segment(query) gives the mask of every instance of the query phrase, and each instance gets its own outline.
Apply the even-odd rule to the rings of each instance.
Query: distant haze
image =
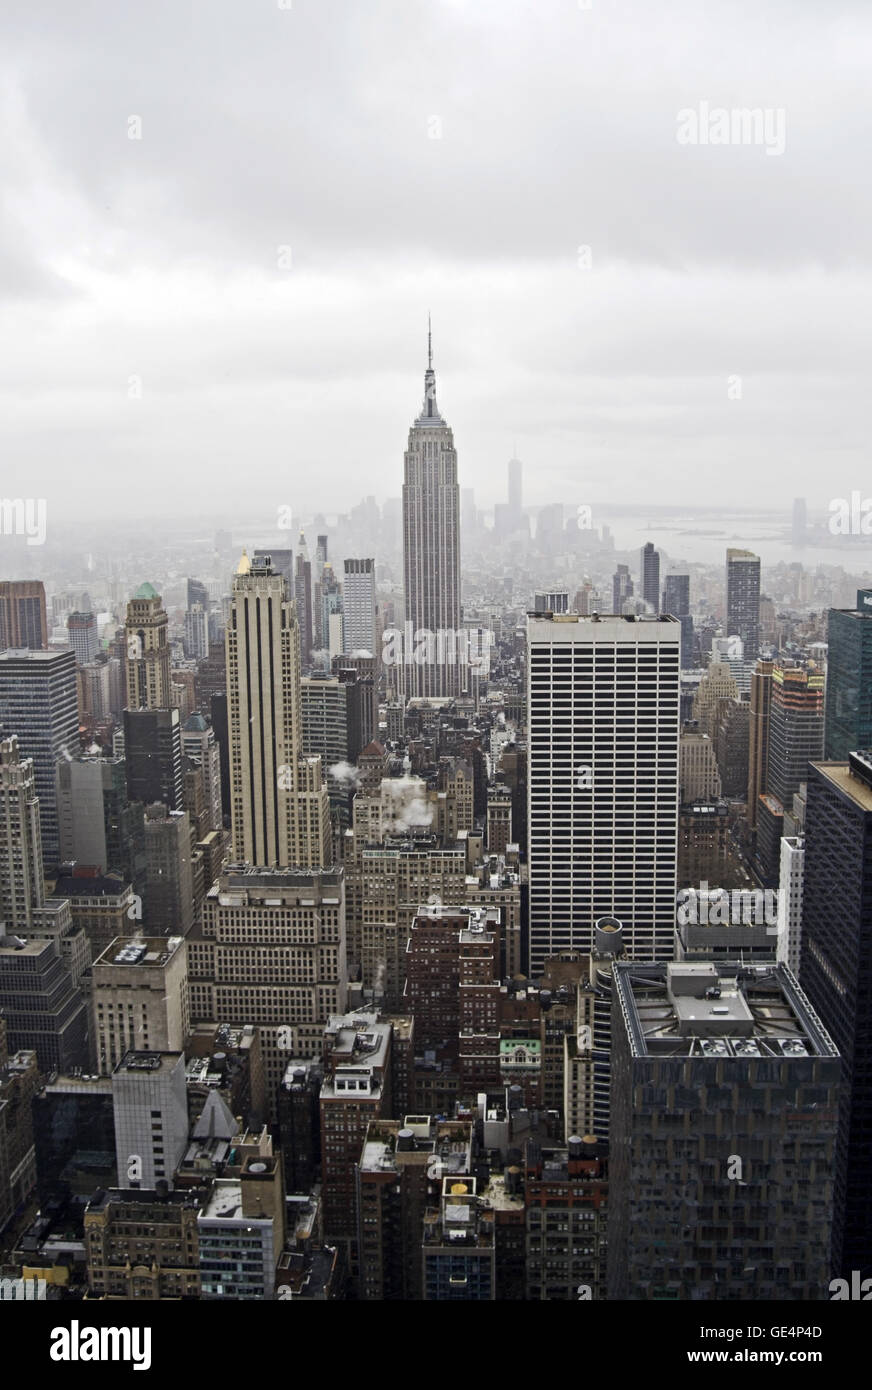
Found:
[[[92,4],[5,7],[0,48],[2,219],[0,223],[0,493],[47,499],[50,518],[264,510],[265,526],[283,503],[297,514],[348,509],[365,494],[399,495],[407,429],[421,405],[428,310],[432,312],[439,407],[454,430],[461,481],[486,506],[505,496],[506,462],[515,450],[525,463],[525,502],[573,499],[787,507],[795,494],[818,506],[872,484],[868,468],[869,288],[868,78],[872,11],[861,1],[751,0],[731,5],[561,0],[301,0],[283,9],[273,0],[157,0],[136,8],[99,0]],[[678,143],[677,113],[700,106],[783,111],[784,149]]]

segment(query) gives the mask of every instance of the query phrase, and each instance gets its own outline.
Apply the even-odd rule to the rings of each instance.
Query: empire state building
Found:
[[[432,355],[432,341],[428,331],[428,365],[425,375],[425,392],[422,410],[411,427],[404,461],[403,522],[404,580],[407,635],[414,637],[414,650],[406,640],[403,664],[399,669],[401,689],[407,697],[453,696],[462,690],[465,665],[456,659],[461,621],[460,605],[459,492],[453,432],[438,410]]]

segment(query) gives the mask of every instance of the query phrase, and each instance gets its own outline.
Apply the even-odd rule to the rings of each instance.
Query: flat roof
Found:
[[[752,1058],[779,1058],[786,1061],[817,1057],[836,1059],[839,1054],[831,1038],[789,969],[781,963],[748,964],[718,960],[694,963],[689,961],[638,965],[619,961],[612,967],[615,995],[626,1026],[632,1054],[636,1057]]]
[[[860,778],[851,774],[848,763],[839,762],[816,762],[809,764],[814,768],[828,781],[865,811],[872,812],[872,789]]]

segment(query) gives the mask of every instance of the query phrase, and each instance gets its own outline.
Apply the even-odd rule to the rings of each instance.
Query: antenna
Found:
[[[428,310],[428,370],[432,370],[432,345],[431,322],[431,318]]]

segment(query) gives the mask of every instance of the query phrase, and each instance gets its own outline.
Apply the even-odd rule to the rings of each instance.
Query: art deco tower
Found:
[[[404,581],[407,631],[437,634],[460,630],[460,561],[459,492],[457,476],[457,460],[452,431],[439,412],[436,396],[431,340],[428,333],[428,367],[425,374],[425,394],[422,410],[411,427],[404,463],[403,518]],[[436,658],[424,663],[410,662],[408,651],[400,668],[402,688],[408,696],[443,696],[457,694],[461,687],[461,665]]]
[[[333,861],[328,795],[319,756],[302,756],[300,661],[300,636],[296,604],[289,599],[286,577],[273,573],[268,557],[253,565],[244,553],[234,579],[226,648],[233,850],[236,861],[260,867],[323,868]]]
[[[168,642],[168,619],[160,597],[150,583],[144,583],[128,604],[126,622],[127,654],[127,708],[132,709],[165,710],[171,708],[170,671],[170,652]]]

